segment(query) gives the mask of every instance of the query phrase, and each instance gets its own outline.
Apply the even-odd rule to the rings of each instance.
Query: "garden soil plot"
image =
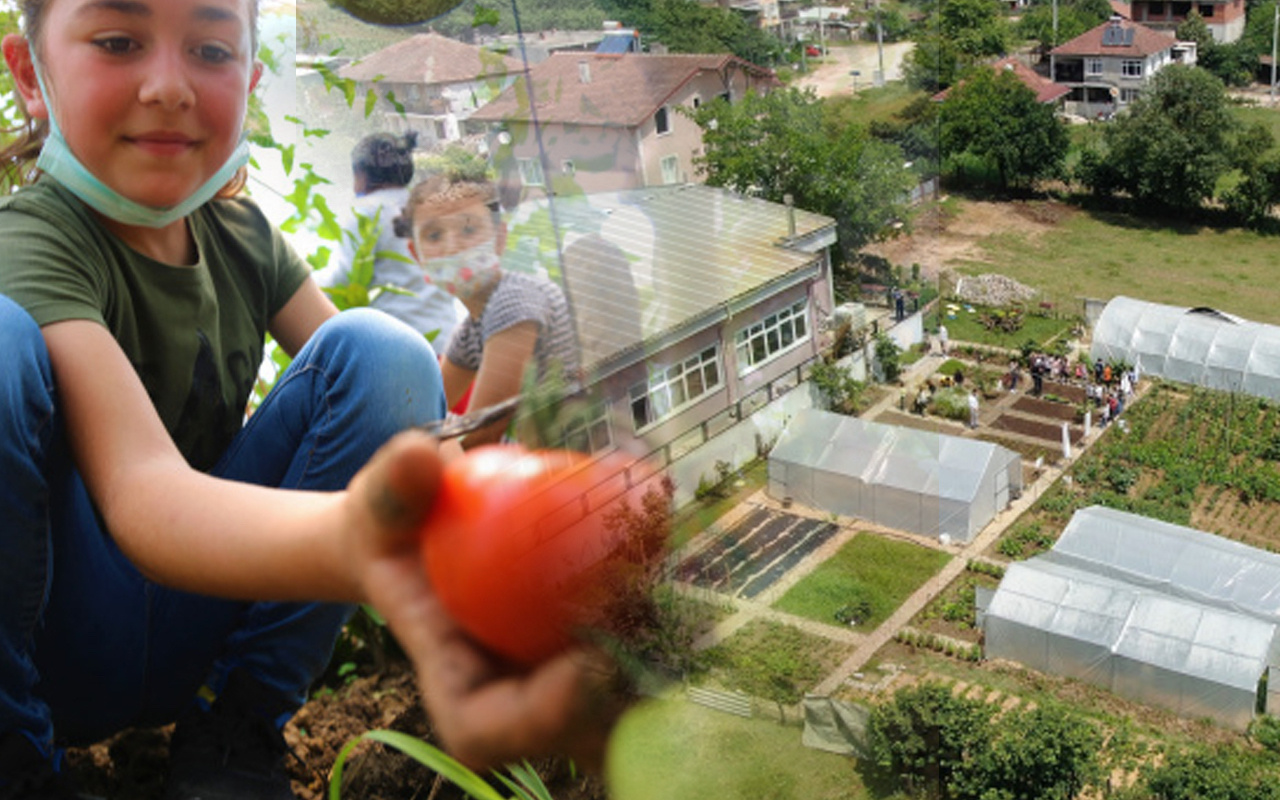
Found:
[[[676,569],[676,579],[699,587],[752,599],[777,581],[804,558],[815,551],[838,531],[838,525],[757,506],[731,528],[681,563]]]
[[[1062,439],[1061,422],[1045,421],[1041,419],[1017,414],[1003,413],[990,423],[990,427],[998,431],[1004,431],[1042,441],[1047,446],[1060,445]],[[1068,437],[1072,444],[1078,444],[1083,438],[1083,429],[1074,425],[1068,425]]]
[[[1026,395],[1018,397],[1011,406],[1012,410],[1024,414],[1074,423],[1076,418],[1076,410],[1075,406]]]
[[[393,729],[432,741],[432,729],[423,711],[413,675],[404,661],[393,661],[384,673],[358,678],[342,687],[317,693],[284,729],[291,754],[286,761],[299,800],[325,800],[328,796],[328,774],[340,749],[359,735],[372,729]],[[130,730],[95,746],[68,751],[68,759],[83,791],[117,800],[159,800],[166,766],[169,732],[167,728]],[[433,793],[435,774],[405,756],[378,745],[360,745],[346,764],[343,797],[352,800],[422,800],[430,795],[437,800],[459,800],[467,796],[447,782]],[[542,761],[534,764],[557,800],[605,800],[606,794],[601,780],[574,774],[571,765],[564,761]]]

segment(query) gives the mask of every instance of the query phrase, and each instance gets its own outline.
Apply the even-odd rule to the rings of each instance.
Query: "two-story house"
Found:
[[[1173,33],[1192,11],[1197,12],[1204,21],[1215,41],[1220,44],[1235,42],[1243,35],[1246,21],[1246,0],[1199,0],[1195,2],[1162,0],[1132,0],[1128,18],[1159,31]]]
[[[359,96],[364,97],[370,89],[380,98],[373,112],[377,118],[374,128],[397,133],[413,130],[419,134],[419,145],[426,147],[438,142],[459,140],[463,131],[463,122],[478,108],[494,98],[511,85],[524,68],[518,59],[432,33],[412,36],[341,68],[338,72],[340,77],[356,81]]]
[[[1050,75],[1054,82],[1071,88],[1064,105],[1065,112],[1092,119],[1108,117],[1137,98],[1159,70],[1172,63],[1194,64],[1196,59],[1194,42],[1178,42],[1171,34],[1156,31],[1144,25],[1114,15],[1110,20],[1059,46],[1050,51]]]
[[[471,115],[467,128],[486,132],[495,166],[504,174],[518,174],[526,197],[542,195],[548,190],[595,193],[697,181],[694,158],[702,153],[701,129],[679,109],[693,109],[720,96],[732,102],[750,91],[763,92],[779,85],[773,72],[730,55],[579,54],[557,53],[533,67],[500,96]]]

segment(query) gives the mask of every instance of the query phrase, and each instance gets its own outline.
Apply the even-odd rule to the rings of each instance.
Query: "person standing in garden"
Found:
[[[389,316],[365,310],[339,314],[256,205],[238,195],[248,154],[243,128],[250,93],[258,80],[256,0],[20,0],[23,34],[4,37],[3,54],[20,95],[23,121],[3,153],[3,168],[21,189],[0,201],[0,350],[6,358],[0,389],[0,797],[70,799],[78,796],[62,768],[61,746],[96,741],[124,728],[176,721],[165,798],[291,798],[280,729],[324,666],[352,603],[369,602],[382,613],[417,671],[428,712],[445,745],[475,767],[544,753],[569,752],[585,763],[598,759],[613,718],[589,702],[598,671],[575,651],[526,671],[513,671],[473,644],[443,610],[423,571],[419,537],[443,470],[435,441],[422,433],[396,433],[444,414],[444,395],[436,358],[422,336]],[[268,330],[294,361],[251,417],[244,415]]]
[[[940,322],[938,329],[938,333],[940,348],[942,355],[946,356],[948,352],[948,339],[949,335],[948,330],[945,324]]]
[[[969,428],[976,429],[979,424],[979,401],[976,389],[971,389],[968,395],[969,421]]]

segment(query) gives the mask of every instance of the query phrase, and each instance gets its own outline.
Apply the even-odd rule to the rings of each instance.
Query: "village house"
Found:
[[[1196,51],[1194,42],[1180,42],[1170,35],[1114,15],[1110,20],[1059,46],[1050,51],[1050,75],[1053,81],[1071,89],[1064,103],[1065,112],[1092,119],[1108,117],[1136,99],[1160,70],[1172,63],[1195,64]]]
[[[1167,0],[1132,0],[1128,18],[1156,30],[1172,34],[1181,23],[1194,11],[1204,20],[1215,42],[1221,44],[1234,42],[1240,39],[1244,32],[1246,19],[1246,0],[1198,0],[1194,2],[1171,2]]]
[[[989,68],[999,71],[1008,71],[1015,75],[1020,82],[1035,93],[1038,102],[1061,107],[1063,98],[1071,92],[1071,88],[1057,83],[1042,75],[1015,57],[1009,56],[992,63]],[[931,99],[940,102],[946,99],[952,87],[948,87],[934,95]]]
[[[463,123],[478,108],[497,96],[512,83],[523,68],[521,61],[487,49],[457,41],[435,33],[426,33],[412,36],[339,69],[339,77],[356,81],[358,96],[364,98],[371,89],[379,98],[370,128],[399,134],[411,130],[418,133],[420,147],[429,147],[436,143],[459,140],[463,132]]]
[[[575,445],[596,451],[618,446],[630,452],[655,453],[654,466],[688,472],[678,484],[695,487],[700,476],[713,474],[716,460],[740,464],[754,456],[761,424],[738,425],[800,386],[825,347],[824,331],[834,307],[829,248],[837,241],[834,219],[698,183],[560,198],[540,198],[526,204],[540,210],[552,205],[561,233],[562,255],[558,271],[573,308],[586,380],[604,402],[596,419],[582,423]]]
[[[750,91],[764,92],[778,85],[773,72],[730,55],[579,54],[556,53],[534,66],[496,99],[471,115],[467,129],[485,133],[498,172],[517,175],[527,197],[542,195],[551,187],[564,187],[587,194],[698,181],[694,160],[702,151],[701,128],[681,112],[720,97],[736,102]]]

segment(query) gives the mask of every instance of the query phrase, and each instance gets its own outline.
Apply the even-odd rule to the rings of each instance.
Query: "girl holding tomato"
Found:
[[[26,119],[0,157],[20,190],[0,202],[0,477],[0,797],[74,798],[58,748],[98,739],[123,728],[178,720],[166,797],[290,798],[279,730],[327,659],[352,602],[378,607],[416,666],[428,711],[448,748],[477,767],[556,750],[598,756],[608,724],[586,700],[593,672],[571,653],[515,672],[472,643],[444,612],[421,567],[419,535],[443,468],[433,439],[396,432],[444,414],[444,392],[433,352],[421,336],[392,318],[369,311],[338,314],[255,204],[237,195],[248,154],[242,123],[262,66],[255,61],[257,0],[20,0],[24,34],[4,37],[3,49]],[[247,424],[243,414],[268,330],[295,360]],[[202,686],[218,695],[211,705],[196,698]]]
[[[506,242],[506,228],[500,216],[497,185],[488,179],[437,171],[412,188],[405,211],[395,222],[397,233],[409,240],[409,249],[420,264],[428,282],[460,299],[469,314],[455,329],[441,362],[443,386],[451,409],[470,387],[469,409],[486,408],[518,395],[526,368],[532,365],[541,380],[557,365],[561,375],[575,376],[580,362],[568,303],[560,287],[546,278],[503,270],[500,265]],[[461,442],[465,449],[500,440],[508,422],[501,419],[466,436]]]

